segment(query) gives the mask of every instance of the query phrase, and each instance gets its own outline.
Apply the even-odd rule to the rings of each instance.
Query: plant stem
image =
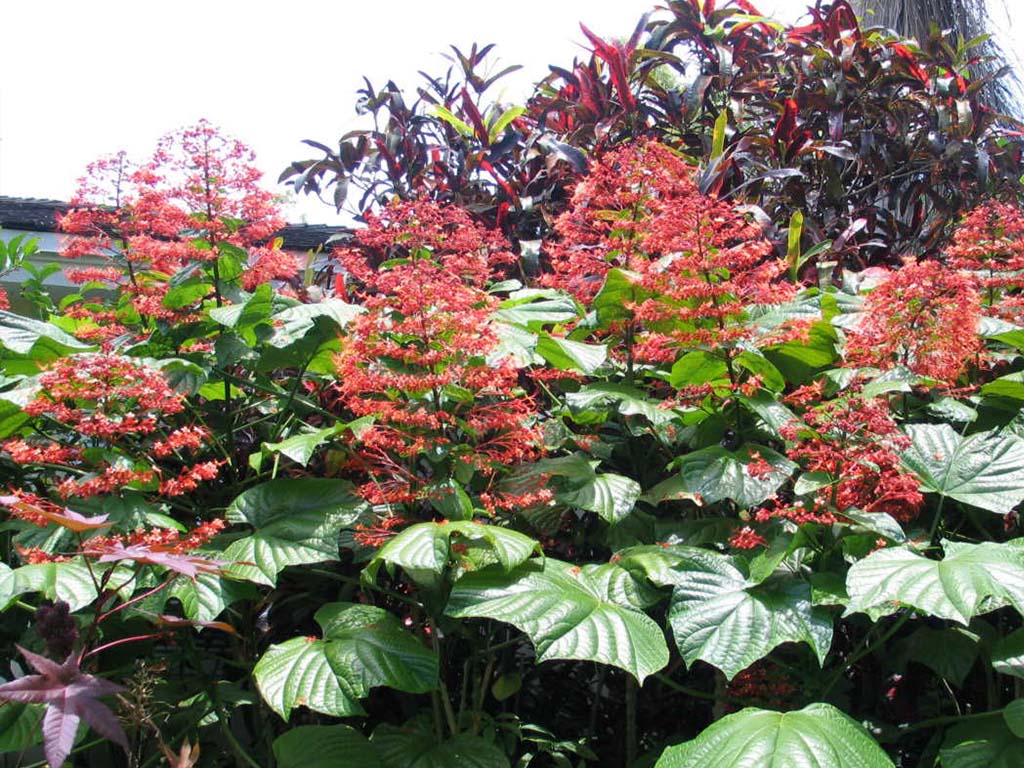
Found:
[[[853,654],[836,671],[829,680],[822,691],[822,696],[826,695],[843,676],[847,670],[851,668],[859,661],[872,653],[887,642],[911,618],[912,612],[907,609],[877,640],[871,643],[860,651]]]
[[[637,757],[638,742],[637,715],[638,684],[632,676],[627,676],[625,683],[625,753],[627,766],[632,766]]]

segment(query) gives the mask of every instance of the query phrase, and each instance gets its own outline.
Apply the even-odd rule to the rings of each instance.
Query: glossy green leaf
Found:
[[[579,372],[588,375],[592,374],[605,363],[607,356],[607,346],[590,344],[574,341],[542,332],[539,336],[536,345],[536,352],[546,361],[557,369]]]
[[[507,575],[495,569],[469,574],[457,582],[451,593],[446,613],[457,618],[486,617],[512,624],[527,634],[535,645],[538,660],[570,659],[600,662],[624,669],[640,681],[667,665],[669,656],[663,633],[656,623],[635,606],[637,593],[623,589],[622,582],[610,571],[621,570],[615,565],[578,567],[548,558],[542,568],[527,565]]]
[[[785,713],[751,708],[726,716],[706,729],[693,740],[667,749],[656,764],[656,768],[893,768],[891,760],[859,723],[829,704],[816,703],[799,710]]]
[[[747,575],[743,561],[704,549],[692,547],[640,547],[620,552],[620,566],[637,573],[641,573],[658,586],[673,586],[668,619],[677,645],[688,665],[700,660],[719,668],[729,680],[785,642],[806,642],[813,650],[822,663],[832,642],[833,622],[827,610],[812,606],[810,585],[795,576],[770,577],[761,582]]]
[[[864,612],[875,618],[892,613],[902,607],[909,607],[930,615],[967,625],[972,617],[1009,605],[1024,615],[1024,558],[1019,548],[991,542],[968,544],[943,541],[944,560],[929,559],[904,547],[879,550],[854,564],[847,574],[847,589],[851,600],[846,613]]]
[[[252,676],[264,699],[273,710],[287,721],[293,707],[302,706],[328,715],[343,716],[362,713],[360,702],[374,687],[385,686],[413,693],[428,692],[436,686],[438,662],[433,652],[401,626],[400,619],[387,611],[373,606],[342,603],[330,603],[321,607],[314,616],[323,631],[323,638],[298,637],[270,647],[255,665]]]
[[[502,749],[487,739],[467,733],[462,733],[438,743],[429,723],[421,720],[402,726],[384,724],[377,726],[370,740],[380,758],[383,768],[509,768],[508,759]]]
[[[634,312],[629,307],[638,305],[652,294],[641,286],[641,275],[614,267],[606,274],[604,284],[591,303],[591,308],[596,312],[598,323],[601,328],[608,328],[611,324],[632,319]]]
[[[318,478],[275,479],[244,492],[229,505],[225,516],[230,523],[252,525],[253,533],[231,543],[224,552],[224,559],[234,561],[227,569],[233,576],[272,586],[281,570],[287,566],[337,560],[339,554],[338,533],[342,528],[356,520],[367,504],[352,493],[352,485],[346,481]]]
[[[704,504],[712,504],[725,499],[731,499],[741,507],[752,507],[772,497],[798,466],[782,455],[764,446],[746,444],[734,452],[720,446],[713,446],[696,451],[682,457],[675,463],[685,491],[700,496]],[[748,469],[755,453],[771,466],[771,471],[753,476]]]
[[[467,520],[438,523],[431,522],[414,525],[404,530],[385,544],[366,568],[365,578],[373,579],[382,563],[401,567],[409,577],[419,584],[430,587],[437,585],[449,563],[452,542],[474,548],[474,554],[483,556],[473,562],[479,567],[488,564],[488,560],[498,564],[507,572],[522,564],[534,554],[543,554],[539,544],[528,536],[506,528]]]
[[[5,701],[0,706],[0,753],[13,752],[19,752],[27,749],[42,740],[42,733],[41,722],[45,708],[43,704],[27,704],[10,701]]]
[[[941,764],[943,768],[1018,768],[1024,764],[1024,740],[1011,731],[1001,713],[997,712],[984,717],[976,718],[953,727],[947,732],[940,751]]]
[[[1018,629],[998,641],[991,651],[991,660],[993,669],[1000,673],[1024,679],[1024,629]]]
[[[674,389],[680,389],[687,387],[693,387],[717,381],[728,383],[728,368],[724,359],[720,356],[704,350],[694,350],[684,355],[673,364],[668,381]]]
[[[180,601],[185,617],[191,621],[208,622],[215,620],[228,606],[239,600],[251,597],[255,589],[251,584],[223,578],[214,574],[202,573],[194,579],[178,576],[168,590],[168,597],[174,597]],[[215,558],[217,553],[208,552],[204,553]]]
[[[632,511],[642,491],[641,487],[635,480],[618,474],[608,473],[594,476],[581,485],[568,491],[558,494],[559,500],[584,510],[595,512],[603,519],[611,523],[616,523],[626,518]]]
[[[913,443],[903,455],[903,465],[920,479],[922,490],[938,494],[978,508],[1001,514],[1007,514],[1024,499],[1024,440],[1014,435],[1001,435],[994,432],[982,432],[963,437],[947,424],[915,424],[904,427]]]
[[[348,725],[307,725],[297,727],[285,732],[273,742],[273,752],[279,768],[378,768],[382,763],[376,748],[363,734]]]
[[[274,326],[274,333],[266,342],[272,346],[280,348],[288,347],[301,339],[316,325],[317,321],[324,322],[336,329],[344,327],[356,317],[366,311],[361,306],[347,303],[337,298],[327,298],[320,302],[296,305],[273,314],[271,319]]]
[[[82,342],[51,324],[25,317],[8,311],[0,310],[0,346],[18,355],[28,356],[41,362],[47,361],[73,353],[91,350],[93,346]]]
[[[0,572],[0,597],[7,595],[14,597],[25,593],[36,592],[51,600],[61,600],[68,603],[71,611],[77,611],[89,605],[97,596],[96,586],[88,568],[82,562],[65,562],[45,563],[22,566],[9,571],[5,575]],[[97,569],[94,565],[94,573],[102,569]]]
[[[660,401],[647,397],[643,391],[625,384],[599,382],[584,385],[578,391],[565,394],[565,401],[573,415],[579,415],[587,411],[595,411],[596,420],[602,421],[606,420],[605,413],[612,412],[627,416],[641,416],[654,425],[662,425],[678,418],[672,410],[659,407]]]

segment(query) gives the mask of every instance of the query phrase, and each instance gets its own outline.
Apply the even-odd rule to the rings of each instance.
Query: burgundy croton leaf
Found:
[[[121,686],[81,671],[78,657],[74,652],[61,664],[18,646],[18,650],[39,674],[24,676],[0,686],[0,699],[22,703],[41,703],[47,706],[43,721],[44,754],[48,763],[55,768],[63,765],[73,745],[79,722],[83,720],[103,737],[128,749],[127,737],[115,714],[98,699],[124,690]]]

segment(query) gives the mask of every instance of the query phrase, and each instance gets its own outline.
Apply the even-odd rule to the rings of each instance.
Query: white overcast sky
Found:
[[[168,3],[137,0],[5,0],[0,11],[0,195],[68,199],[87,162],[123,148],[135,157],[146,158],[160,136],[204,117],[253,147],[270,186],[289,161],[318,154],[299,143],[307,138],[331,144],[355,123],[354,102],[364,74],[379,88],[389,77],[401,86],[418,85],[417,69],[440,73],[447,63],[440,55],[451,43],[466,51],[472,42],[496,43],[495,54],[503,65],[522,64],[524,68],[508,85],[509,101],[521,100],[530,83],[546,75],[548,63],[565,64],[582,51],[580,21],[602,36],[624,37],[658,0],[384,0],[373,2],[342,0],[177,0]],[[806,5],[805,0],[754,0],[762,12],[793,21]],[[293,206],[288,217],[316,222],[336,221],[331,208],[309,200]],[[1023,18],[1007,25],[1011,47],[1022,47]]]

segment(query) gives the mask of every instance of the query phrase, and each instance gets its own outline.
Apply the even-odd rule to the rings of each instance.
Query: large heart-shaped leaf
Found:
[[[380,725],[375,729],[370,742],[376,751],[384,768],[509,768],[509,761],[502,749],[487,739],[467,733],[461,733],[450,739],[438,742],[429,723],[419,720],[400,727],[387,724]]]
[[[225,570],[234,576],[270,586],[275,584],[278,573],[286,566],[336,560],[339,553],[338,534],[341,529],[355,521],[368,505],[353,494],[350,483],[339,480],[311,478],[273,480],[244,492],[230,504],[225,514],[228,522],[251,525],[255,529],[252,534],[231,543],[224,553],[224,559],[236,561]]]
[[[700,497],[704,504],[711,504],[726,499],[731,499],[741,507],[750,507],[759,504],[772,496],[791,475],[797,466],[787,458],[764,446],[745,445],[734,452],[717,445],[695,451],[682,457],[675,463],[684,490]],[[763,472],[750,472],[750,465],[759,456],[770,467]]]
[[[702,660],[720,669],[729,679],[785,642],[807,642],[821,663],[824,659],[832,642],[833,622],[826,609],[812,606],[810,585],[794,576],[776,576],[761,582],[748,577],[740,561],[711,551],[692,547],[639,547],[621,552],[619,562],[624,568],[641,572],[658,586],[673,586],[669,618],[677,646],[688,664]]]
[[[535,645],[538,660],[567,659],[594,661],[623,668],[640,681],[668,664],[668,651],[662,631],[655,622],[637,608],[632,597],[626,597],[620,580],[613,578],[608,569],[622,570],[613,565],[578,567],[548,558],[542,569],[531,564],[507,574],[495,569],[467,575],[457,582],[451,593],[446,613],[456,618],[485,617],[513,624],[528,635]]]
[[[274,740],[273,749],[278,768],[378,768],[382,763],[375,745],[354,728],[344,725],[320,726],[316,725],[294,727]],[[315,743],[316,749],[310,749]]]
[[[753,708],[748,708],[725,717],[711,725],[692,741],[667,748],[655,768],[797,768],[893,768],[893,763],[881,748],[858,723],[831,705],[816,703],[797,711],[783,713]]]
[[[422,523],[407,528],[385,544],[367,566],[365,576],[372,580],[382,563],[399,566],[418,584],[429,587],[436,586],[449,563],[452,542],[468,547],[464,554],[468,555],[475,567],[483,567],[493,562],[498,564],[507,572],[522,564],[535,553],[542,554],[539,544],[528,536],[512,530],[473,521],[450,521],[441,523]]]
[[[847,575],[847,588],[850,598],[846,613],[863,612],[875,617],[890,614],[903,605],[928,614],[967,625],[972,617],[1010,604],[1024,615],[1024,556],[1018,547],[990,542],[968,544],[943,541],[944,560],[932,560],[903,547],[884,549],[873,553],[853,565]]]
[[[270,647],[257,663],[253,671],[253,677],[265,701],[286,721],[294,707],[301,706],[329,715],[343,716],[363,713],[359,700],[367,696],[373,687],[386,686],[418,694],[432,690],[436,686],[438,663],[436,655],[402,627],[399,618],[384,610],[373,606],[340,603],[331,603],[320,608],[314,616],[323,631],[323,638],[299,637]]]
[[[913,442],[903,456],[903,465],[919,478],[922,490],[951,498],[966,504],[1000,514],[1006,514],[1024,499],[1024,440],[1014,435],[1000,435],[994,432],[983,432],[963,437],[947,424],[917,424],[904,427]]]

